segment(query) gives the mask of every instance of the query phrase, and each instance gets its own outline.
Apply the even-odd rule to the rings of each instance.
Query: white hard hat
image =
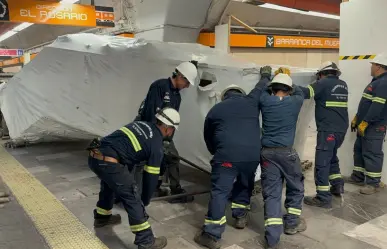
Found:
[[[189,81],[189,82],[193,87],[195,84],[198,73],[196,66],[193,63],[189,62],[184,62],[180,64],[175,68]]]
[[[381,53],[383,54],[379,54],[370,62],[372,63],[381,65],[386,66],[387,66],[387,53]]]
[[[224,100],[224,97],[227,91],[231,90],[235,90],[239,91],[244,95],[247,93],[240,87],[237,85],[233,84],[231,85],[230,85],[223,90],[221,94],[221,100]]]
[[[331,61],[327,61],[323,63],[322,63],[319,69],[316,74],[318,74],[324,71],[335,71],[337,72],[337,76],[340,76],[341,74],[341,72],[336,63],[335,63]]]
[[[277,74],[269,84],[269,86],[275,83],[282,84],[283,84],[292,88],[293,86],[292,80],[290,76],[288,74],[280,73],[278,74]]]
[[[180,116],[178,112],[174,109],[168,107],[161,110],[155,115],[157,119],[166,125],[171,126],[173,126],[177,130],[180,122]]]

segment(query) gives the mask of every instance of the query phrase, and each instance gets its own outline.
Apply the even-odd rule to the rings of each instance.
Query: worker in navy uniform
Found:
[[[357,130],[357,138],[354,147],[354,168],[351,177],[347,180],[351,183],[364,186],[360,190],[361,194],[370,195],[380,191],[381,178],[384,155],[383,150],[383,145],[386,133],[387,115],[386,101],[387,97],[387,54],[379,54],[373,59],[371,69],[372,82],[367,85],[364,91],[358,107],[357,113],[351,123],[351,129],[353,132]]]
[[[349,126],[348,111],[348,88],[346,83],[338,78],[341,74],[340,70],[335,63],[328,61],[322,64],[316,75],[317,81],[305,87],[301,87],[304,93],[306,99],[310,99],[314,98],[315,102],[315,117],[318,134],[317,135],[317,142],[315,156],[315,174],[316,196],[307,196],[303,199],[305,204],[324,208],[332,208],[332,195],[339,196],[344,193],[344,184],[339,165],[339,160],[337,154],[339,149],[344,141],[345,136]]]
[[[128,214],[131,231],[136,235],[134,243],[141,249],[159,249],[163,248],[167,245],[167,241],[165,237],[155,238],[148,220],[149,216],[146,213],[145,206],[149,205],[151,197],[156,188],[163,156],[163,138],[171,136],[178,127],[180,120],[179,112],[171,108],[164,108],[155,115],[157,120],[155,123],[136,121],[125,126],[98,141],[94,141],[89,147],[90,153],[88,161],[89,166],[94,173],[101,179],[101,187],[97,207],[94,211],[94,227],[100,227],[117,224],[121,222],[121,215],[112,215],[113,200],[115,196],[119,197]],[[142,193],[140,194],[139,187],[134,178],[134,168],[140,161],[146,161],[144,168],[142,187]]]
[[[250,200],[254,186],[255,173],[259,164],[260,156],[260,135],[259,112],[258,103],[261,91],[266,85],[269,80],[271,73],[271,67],[269,74],[262,77],[256,88],[250,94],[246,96],[245,91],[236,85],[232,85],[228,87],[222,92],[221,97],[222,102],[215,105],[209,112],[206,117],[204,127],[204,139],[208,150],[213,156],[211,163],[212,168],[211,177],[212,188],[211,189],[211,198],[208,207],[208,212],[202,229],[194,238],[195,242],[205,247],[212,249],[217,249],[221,247],[220,240],[226,225],[225,209],[231,192],[231,202],[232,215],[235,220],[234,226],[238,229],[246,228],[248,212],[250,209]]]
[[[273,79],[266,90],[262,92],[259,105],[262,115],[262,126],[263,132],[261,141],[262,145],[261,158],[261,172],[262,193],[264,201],[265,235],[265,244],[266,248],[279,248],[280,237],[283,231],[287,234],[292,235],[306,230],[306,224],[304,219],[300,217],[302,210],[302,203],[304,195],[304,179],[298,154],[293,148],[297,122],[304,98],[302,90],[297,86],[293,85],[292,80],[289,75],[282,73],[278,73]],[[284,179],[286,182],[286,194],[285,207],[287,212],[283,217],[281,206],[282,188]]]
[[[169,107],[179,110],[181,102],[181,98],[180,91],[185,88],[187,88],[191,85],[194,86],[198,72],[195,64],[191,62],[184,62],[177,66],[171,78],[165,79],[160,79],[151,84],[147,95],[140,108],[138,117],[135,119],[138,120],[155,123],[155,118],[154,116],[158,109]],[[186,192],[180,185],[180,174],[179,169],[180,161],[178,157],[179,155],[171,136],[164,140],[164,148],[165,154],[160,176],[164,176],[163,175],[166,170],[170,181],[171,195],[182,194]],[[174,203],[179,202],[185,202],[194,201],[192,196],[183,197],[170,200]],[[160,189],[162,182],[161,177],[157,189],[161,196],[163,193]]]

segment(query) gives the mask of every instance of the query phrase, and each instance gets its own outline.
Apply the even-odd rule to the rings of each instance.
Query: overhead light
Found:
[[[32,23],[25,22],[21,24],[12,29],[12,31],[19,32],[31,26],[32,25],[34,24]]]
[[[16,34],[17,32],[11,30],[9,31],[8,31],[0,36],[0,42],[6,39],[7,39],[12,36]]]
[[[20,24],[11,30],[1,35],[0,36],[0,42],[5,40],[11,37],[21,31],[33,25],[33,23],[32,23],[25,22]],[[62,0],[61,3],[69,4],[73,4],[79,1],[80,0]]]
[[[320,17],[333,19],[340,20],[340,16],[335,15],[327,14],[311,11],[304,11],[296,9],[280,6],[279,5],[264,3],[266,4],[259,5],[259,7],[267,8],[272,9],[289,12],[301,14],[305,15],[314,16]]]

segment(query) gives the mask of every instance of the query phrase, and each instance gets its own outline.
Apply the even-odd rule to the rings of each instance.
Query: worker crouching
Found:
[[[155,238],[152,231],[145,208],[150,202],[151,197],[157,186],[163,155],[163,138],[171,136],[178,127],[180,120],[179,112],[171,108],[164,108],[155,115],[157,120],[155,123],[136,121],[127,125],[105,137],[100,142],[96,141],[89,146],[90,153],[88,161],[89,167],[101,179],[101,187],[97,207],[94,211],[94,227],[100,227],[117,224],[121,222],[121,215],[112,215],[112,211],[114,199],[114,195],[120,198],[124,207],[128,214],[130,227],[132,231],[136,236],[134,244],[138,245],[138,249],[159,249],[163,248],[167,245],[167,241],[165,237]],[[144,167],[142,192],[141,194],[134,178],[134,166],[142,161],[147,161]]]
[[[254,186],[255,173],[259,164],[260,140],[259,112],[257,99],[259,94],[258,90],[246,96],[244,91],[236,85],[232,85],[224,90],[221,97],[222,101],[214,106],[209,112],[206,117],[204,127],[204,137],[208,150],[213,156],[211,163],[212,168],[211,177],[212,188],[211,189],[211,198],[208,207],[208,212],[202,229],[194,238],[195,242],[205,247],[212,249],[216,249],[220,248],[220,241],[222,234],[225,230],[226,222],[225,209],[231,195],[231,201],[232,215],[236,220],[234,226],[238,229],[242,229],[246,227],[248,212],[250,209],[250,199]]]
[[[292,79],[286,74],[280,73],[274,77],[267,90],[263,91],[260,100],[260,107],[262,114],[263,129],[261,159],[261,170],[262,192],[264,200],[265,232],[265,236],[266,248],[278,248],[281,235],[284,227],[286,234],[292,235],[306,230],[306,225],[305,220],[300,217],[302,210],[302,203],[304,195],[304,179],[298,154],[292,147],[294,142],[296,127],[298,116],[302,106],[304,98],[302,90],[298,87],[292,84]],[[283,217],[281,206],[282,187],[284,179],[286,182],[286,194],[285,207],[287,212]]]

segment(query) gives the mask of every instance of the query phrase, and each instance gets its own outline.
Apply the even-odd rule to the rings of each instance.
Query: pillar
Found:
[[[370,1],[358,0],[350,0],[341,4],[340,37],[340,56],[373,55],[387,51],[386,43],[387,39],[386,25],[387,21],[387,17],[386,13],[387,7],[387,0],[374,0]],[[350,121],[354,117],[364,89],[371,80],[370,71],[370,60],[340,60],[340,67],[343,73],[341,78],[346,81],[349,87],[349,99],[348,106]],[[345,141],[342,147],[339,151],[340,164],[344,175],[349,175],[354,167],[353,159],[353,147],[356,137],[356,133],[352,133],[348,131]],[[387,160],[384,161],[382,180],[387,181]],[[384,152],[387,146],[384,145]]]

